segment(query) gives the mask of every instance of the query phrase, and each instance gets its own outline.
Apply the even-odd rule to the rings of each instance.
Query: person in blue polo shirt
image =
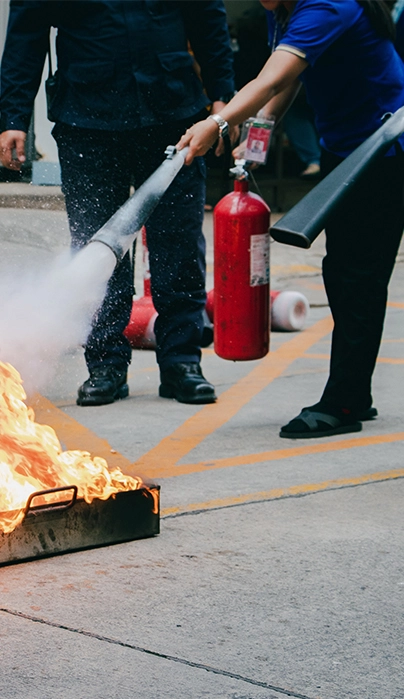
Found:
[[[267,11],[271,56],[259,75],[242,89],[219,114],[193,126],[179,141],[179,149],[189,144],[188,163],[197,155],[202,155],[227,128],[255,114],[261,109],[280,118],[291,103],[301,83],[305,86],[308,100],[314,110],[322,148],[322,173],[327,174],[383,124],[384,118],[404,105],[404,66],[394,47],[394,24],[389,10],[382,0],[260,0]],[[387,298],[387,290],[404,226],[403,188],[404,180],[403,136],[384,158],[380,158],[359,180],[340,211],[335,214],[326,229],[327,253],[323,263],[323,275],[334,324],[329,378],[319,402],[302,410],[300,414],[281,429],[280,436],[291,438],[319,437],[362,430],[362,421],[376,417],[377,411],[372,405],[371,382],[382,335]]]

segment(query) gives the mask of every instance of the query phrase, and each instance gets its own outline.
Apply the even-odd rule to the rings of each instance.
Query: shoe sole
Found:
[[[117,400],[123,399],[129,396],[129,388],[128,384],[123,384],[118,390],[114,396],[108,398],[99,396],[89,397],[77,397],[76,404],[83,407],[97,406],[102,405],[106,405],[111,404]]]
[[[175,399],[179,402],[187,404],[208,404],[216,402],[217,398],[214,393],[209,395],[208,394],[199,396],[192,398],[184,396],[181,394],[176,392],[170,387],[162,384],[159,388],[159,396],[165,398]]]
[[[322,431],[304,432],[301,433],[285,432],[281,429],[279,436],[283,438],[296,439],[306,439],[324,437],[354,432],[358,432],[362,430],[362,426],[361,422],[357,422],[350,425],[341,426],[337,428]]]

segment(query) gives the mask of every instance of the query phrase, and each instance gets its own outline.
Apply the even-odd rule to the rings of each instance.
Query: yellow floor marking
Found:
[[[393,308],[397,308],[404,309],[404,303],[400,302],[390,302],[390,300],[387,304],[387,306]]]
[[[89,452],[93,456],[99,456],[106,459],[108,463],[111,467],[118,467],[127,474],[130,469],[131,462],[112,448],[108,441],[99,437],[74,419],[58,408],[51,401],[38,394],[34,394],[26,403],[33,408],[35,415],[35,421],[39,423],[48,425],[54,429],[59,439],[63,444],[63,449],[70,450],[81,450]]]
[[[399,365],[404,364],[404,358],[396,358],[378,357],[377,363],[394,364]],[[306,353],[302,356],[305,358],[316,359],[322,359],[329,360],[331,355],[323,353]]]
[[[206,405],[153,448],[134,463],[131,470],[149,474],[153,477],[155,473],[169,470],[209,435],[227,422],[258,393],[276,378],[282,375],[287,367],[332,330],[332,318],[328,316],[291,339],[273,352],[268,354],[249,374],[221,394],[219,403],[211,405]]]
[[[304,286],[305,288],[313,290],[324,290],[324,285],[321,283],[312,283],[305,281],[307,280],[302,280],[301,282]]]
[[[218,469],[242,466],[249,466],[254,464],[306,456],[311,456],[315,454],[328,453],[361,447],[367,447],[404,441],[404,432],[376,435],[364,437],[343,439],[336,441],[307,444],[251,454],[215,459],[194,463],[165,466],[163,459],[161,465],[147,470],[148,477],[158,479],[180,476]]]
[[[392,364],[398,365],[403,364],[404,364],[404,359],[402,358],[394,358],[382,357],[378,357],[377,362],[377,363]]]
[[[330,354],[324,353],[305,353],[302,358],[319,359],[330,359]]]
[[[293,274],[312,273],[321,274],[322,271],[320,267],[313,266],[309,265],[297,264],[291,265],[271,265],[271,274],[278,274],[282,273]]]
[[[263,491],[236,496],[218,499],[200,503],[193,503],[183,507],[174,507],[162,509],[161,514],[162,517],[169,515],[190,512],[195,512],[220,508],[225,508],[240,504],[258,501],[268,501],[295,496],[311,494],[332,489],[342,488],[348,486],[354,486],[396,479],[404,477],[404,469],[399,469],[369,474],[357,477],[345,478],[329,480],[318,483],[301,484],[289,487],[272,489],[268,491]]]

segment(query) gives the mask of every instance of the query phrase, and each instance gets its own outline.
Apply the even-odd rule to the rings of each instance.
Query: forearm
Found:
[[[273,97],[260,111],[260,115],[266,117],[273,116],[277,124],[282,118],[294,101],[301,87],[301,82],[298,80],[283,91]]]
[[[239,91],[232,100],[223,110],[221,114],[230,125],[239,124],[246,119],[257,114],[259,110],[264,109],[267,114],[271,113],[280,118],[296,96],[300,83],[298,77],[307,65],[303,60],[285,52],[275,52],[270,58],[258,76]]]
[[[281,51],[272,55],[257,78],[249,83],[239,91],[231,101],[221,110],[221,115],[230,127],[236,126],[249,117],[254,115],[278,95],[284,94],[290,97],[299,75],[307,67],[307,63],[293,54]],[[218,125],[212,120],[208,119],[191,127],[177,145],[179,149],[189,145],[189,151],[185,161],[190,164],[195,156],[205,154],[218,137]],[[279,103],[284,102],[284,98],[279,97]]]

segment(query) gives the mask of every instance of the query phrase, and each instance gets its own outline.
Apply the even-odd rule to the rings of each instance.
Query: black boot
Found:
[[[199,404],[212,403],[216,401],[216,397],[214,388],[203,376],[199,363],[175,363],[164,371],[162,371],[160,376],[161,382],[159,389],[159,396],[167,398],[174,398],[179,402],[191,404]]]
[[[78,391],[77,405],[84,406],[95,406],[113,403],[116,400],[124,398],[129,395],[129,388],[127,382],[127,371],[118,369],[112,366],[94,368],[90,373],[90,377],[80,387]]]

